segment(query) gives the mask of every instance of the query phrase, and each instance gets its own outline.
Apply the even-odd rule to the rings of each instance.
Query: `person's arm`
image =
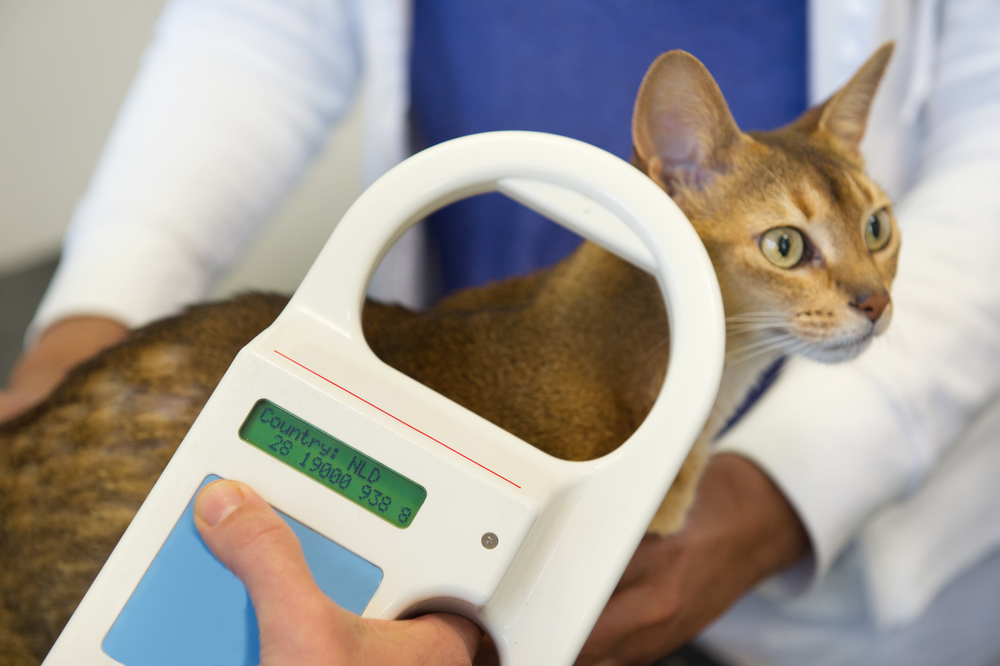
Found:
[[[26,350],[6,390],[0,393],[0,421],[40,400],[72,366],[122,337],[123,331],[162,317],[204,297],[216,272],[236,255],[244,241],[288,192],[325,139],[331,126],[348,108],[360,72],[358,6],[350,0],[303,2],[279,0],[173,0],[159,19],[153,40],[109,138],[88,189],[77,208],[65,238],[61,263],[26,337]]]
[[[249,487],[239,482],[220,480],[210,484],[200,491],[195,502],[195,524],[206,544],[216,557],[246,585],[257,617],[260,643],[261,666],[349,664],[353,666],[461,666],[470,665],[483,633],[474,623],[457,615],[432,614],[405,621],[364,620],[338,606],[321,592],[313,578],[294,533],[266,502]]]
[[[244,241],[283,198],[324,143],[333,122],[345,112],[353,94],[360,67],[355,16],[344,0],[313,2],[277,0],[173,0],[158,21],[155,36],[107,142],[87,192],[79,204],[66,234],[60,265],[29,332],[29,340],[56,321],[81,314],[111,318],[131,328],[162,317],[204,297],[214,275],[238,253]]]

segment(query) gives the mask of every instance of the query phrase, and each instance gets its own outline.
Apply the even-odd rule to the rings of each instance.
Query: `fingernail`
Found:
[[[212,482],[199,493],[194,507],[195,513],[206,523],[213,528],[244,502],[244,497],[233,483],[223,480]]]

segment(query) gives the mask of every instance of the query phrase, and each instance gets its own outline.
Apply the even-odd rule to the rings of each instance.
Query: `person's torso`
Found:
[[[716,79],[741,129],[770,129],[792,120],[806,108],[806,69],[805,0],[775,0],[761,4],[730,0],[676,1],[518,0],[502,3],[470,3],[459,0],[415,0],[411,72],[411,121],[418,148],[472,133],[511,129],[549,132],[583,140],[629,160],[631,153],[631,121],[633,101],[644,72],[659,53],[676,48],[689,51],[704,63]],[[487,195],[453,205],[430,219],[430,236],[440,258],[444,292],[526,272],[557,262],[576,246],[580,238],[499,195]]]

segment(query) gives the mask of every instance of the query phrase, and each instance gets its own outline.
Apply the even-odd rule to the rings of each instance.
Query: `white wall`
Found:
[[[164,0],[0,0],[0,275],[16,271],[55,255],[73,207],[83,191],[135,70]],[[356,110],[331,141],[320,160],[299,189],[243,260],[218,286],[217,295],[250,288],[294,290],[334,225],[360,190],[357,164],[359,115]],[[283,262],[256,260],[264,243],[272,254],[278,247],[288,258]]]

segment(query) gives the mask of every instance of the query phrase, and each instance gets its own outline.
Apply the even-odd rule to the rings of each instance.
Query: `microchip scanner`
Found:
[[[192,498],[208,479],[219,477],[245,481],[281,512],[301,537],[311,567],[325,593],[366,618],[394,618],[432,610],[454,611],[473,618],[493,636],[502,664],[554,666],[572,664],[708,415],[720,382],[725,337],[721,299],[714,271],[700,239],[668,195],[631,165],[593,146],[562,137],[528,132],[499,132],[464,137],[430,148],[402,162],[365,191],[342,219],[283,313],[237,356],[52,649],[44,664],[155,666],[162,663],[255,664],[256,619],[241,584],[199,542],[190,517]],[[665,382],[648,418],[621,448],[597,460],[576,463],[553,458],[381,362],[368,347],[362,334],[361,311],[368,282],[381,257],[406,228],[450,202],[497,190],[602,245],[655,276],[664,295],[671,326],[671,359]],[[364,588],[342,602],[336,590],[357,584]],[[211,623],[203,645],[196,634]]]

